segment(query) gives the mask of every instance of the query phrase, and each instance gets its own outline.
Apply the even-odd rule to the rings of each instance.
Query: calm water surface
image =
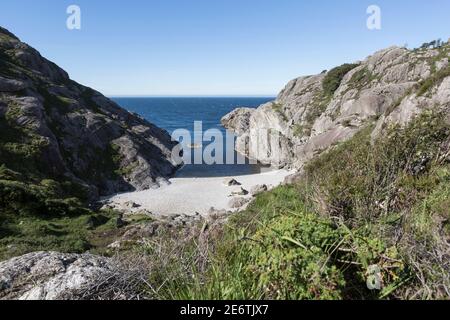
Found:
[[[139,114],[149,121],[160,127],[165,129],[170,133],[178,129],[185,129],[191,132],[192,139],[194,139],[194,121],[202,121],[203,131],[214,128],[222,131],[225,137],[225,130],[219,120],[225,115],[238,107],[251,107],[255,108],[264,103],[274,100],[274,97],[167,97],[117,98],[111,98],[125,109]],[[242,165],[209,165],[204,164],[200,165],[186,165],[178,172],[177,177],[184,177],[233,176],[252,174],[261,172],[264,168],[259,165],[252,165],[248,164]],[[193,150],[185,150],[185,152],[189,152]]]

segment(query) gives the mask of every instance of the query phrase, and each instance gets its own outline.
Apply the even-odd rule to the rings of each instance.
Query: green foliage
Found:
[[[373,80],[377,79],[376,75],[375,75],[366,67],[364,67],[354,73],[348,83],[348,88],[347,90],[355,89],[359,91],[364,87],[370,84]]]
[[[3,50],[1,50],[0,55],[0,75],[1,75],[7,78],[14,78],[21,74],[21,71],[19,67],[14,62],[12,58],[8,53]]]
[[[420,48],[423,49],[427,49],[431,47],[436,48],[440,48],[444,44],[442,40],[441,39],[437,39],[427,43],[427,42],[422,44]]]
[[[300,212],[286,213],[269,221],[258,229],[248,244],[248,258],[245,262],[247,266],[246,270],[248,279],[256,284],[256,291],[268,293],[264,298],[277,299],[334,299],[341,298],[341,290],[345,283],[343,272],[334,263],[330,256],[339,240],[339,234],[328,220],[322,219],[315,214],[308,214]]]
[[[420,200],[416,202],[412,209],[412,214],[409,218],[409,226],[419,241],[432,245],[450,237],[450,167],[439,168],[437,171],[431,173],[427,178],[426,184],[422,183],[413,189],[421,191]],[[408,193],[410,188],[404,187]]]
[[[345,75],[352,70],[358,66],[359,65],[353,64],[344,64],[329,71],[325,77],[323,81],[323,90],[325,95],[328,96],[332,96],[334,93],[339,87]]]
[[[112,180],[121,179],[120,174],[129,172],[130,168],[121,168],[121,161],[123,157],[120,152],[119,147],[112,143],[111,143],[102,148],[97,148],[96,152],[92,153],[91,157],[85,161],[89,165],[83,171],[78,173],[83,180],[88,181],[95,185],[99,185],[103,180],[104,182],[105,177]]]
[[[445,78],[450,76],[450,67],[446,67],[437,72],[436,72],[429,77],[429,78],[422,82],[417,94],[418,96],[422,96],[426,94],[429,90],[442,82]]]
[[[101,114],[102,112],[102,108],[95,102],[94,97],[96,94],[96,93],[93,89],[89,88],[85,88],[81,95],[85,102],[87,107],[91,108],[93,111],[93,112]]]
[[[13,211],[19,214],[31,214],[52,216],[85,214],[90,211],[85,209],[83,203],[77,198],[63,198],[65,195],[60,191],[60,187],[55,181],[52,186],[44,185],[39,185],[16,181],[0,180],[0,207],[6,211]]]
[[[80,253],[97,246],[95,242],[90,242],[91,229],[107,223],[115,214],[109,213],[96,213],[86,208],[85,201],[88,197],[87,190],[82,186],[70,181],[58,181],[50,179],[36,180],[28,176],[9,169],[3,164],[0,169],[0,260],[30,252],[41,250],[54,250],[64,252],[73,252]]]
[[[284,121],[288,121],[288,119],[283,109],[283,105],[279,103],[272,103],[272,108]]]
[[[48,141],[27,128],[26,126],[21,126],[17,124],[17,119],[21,116],[22,112],[20,108],[13,103],[9,103],[7,112],[4,117],[0,117],[0,164],[6,165],[8,168],[18,172],[24,172],[35,173],[44,169],[39,165],[38,160],[42,152],[48,145]]]
[[[56,95],[49,92],[47,86],[43,83],[38,89],[39,94],[44,98],[44,107],[47,113],[51,113],[53,109],[57,109],[59,113],[67,113],[71,110],[71,106],[73,102],[71,99],[61,96]]]
[[[314,124],[315,120],[321,116],[328,106],[332,99],[331,95],[324,94],[323,92],[318,92],[314,97],[312,101],[312,104],[308,110],[307,115],[306,113],[305,121],[311,126]]]
[[[397,127],[388,129],[387,138],[379,140],[372,144],[370,138],[371,127],[361,132],[353,139],[339,146],[332,152],[326,153],[308,165],[306,170],[309,182],[319,186],[321,191],[318,196],[329,205],[324,210],[341,215],[363,219],[378,215],[385,211],[381,203],[386,202],[388,207],[393,205],[396,181],[402,173],[414,175],[416,170],[425,170],[435,156],[441,143],[448,137],[449,128],[439,117],[432,114],[424,114],[405,129]]]
[[[214,248],[211,254],[212,263],[204,274],[193,264],[188,276],[184,275],[176,276],[165,282],[160,293],[160,298],[187,299],[330,299],[357,298],[379,298],[387,291],[370,292],[366,286],[368,275],[367,270],[374,265],[379,266],[381,275],[386,283],[396,285],[405,279],[406,272],[403,264],[397,261],[398,255],[394,248],[387,247],[381,239],[368,235],[367,230],[352,230],[312,211],[301,199],[308,193],[303,187],[285,186],[258,196],[247,211],[234,217],[222,235],[214,240]],[[176,261],[173,266],[178,270]]]
[[[405,128],[396,127],[388,128],[386,134],[372,143],[370,136],[372,128],[368,128],[350,140],[325,153],[306,167],[302,181],[293,186],[283,186],[258,196],[246,211],[232,217],[225,230],[212,240],[209,266],[205,269],[192,264],[187,275],[173,276],[163,284],[160,294],[162,298],[185,299],[330,299],[443,298],[449,285],[448,273],[450,266],[446,261],[439,260],[446,252],[449,228],[450,168],[439,160],[450,134],[450,129],[439,114],[425,113]],[[367,283],[375,284],[371,290]]]
[[[57,216],[42,216],[22,214],[14,211],[3,211],[0,215],[0,261],[12,257],[36,251],[55,251],[73,253],[82,253],[88,250],[100,250],[94,236],[101,230],[102,234],[107,230],[115,230],[115,225],[111,223],[117,215],[117,213],[107,212],[96,213],[90,212],[80,212],[76,215],[67,216],[63,215]]]
[[[293,126],[293,134],[295,137],[310,136],[311,134],[311,128],[310,126],[306,126],[297,124]]]
[[[306,125],[300,128],[295,129],[294,135],[298,136],[305,135],[310,136],[312,127],[316,119],[320,117],[326,110],[335,92],[339,87],[345,75],[359,65],[353,64],[345,64],[341,66],[333,69],[328,72],[325,77],[322,84],[322,90],[316,92],[313,98],[306,114],[305,119]]]

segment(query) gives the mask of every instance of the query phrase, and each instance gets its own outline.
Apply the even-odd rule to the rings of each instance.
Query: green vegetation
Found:
[[[203,259],[201,265],[194,262],[186,269],[172,262],[170,270],[165,270],[166,277],[158,295],[162,298],[191,299],[387,299],[392,298],[415,299],[445,298],[450,285],[448,275],[450,266],[448,261],[442,261],[448,246],[450,213],[448,203],[450,188],[450,166],[447,157],[450,127],[442,121],[442,115],[428,113],[419,117],[406,128],[394,127],[372,145],[370,138],[371,127],[366,129],[351,140],[322,155],[307,166],[302,181],[292,186],[284,186],[258,196],[246,211],[233,217],[222,232],[215,232],[208,242],[207,264]],[[189,256],[195,257],[200,246],[196,240],[185,246]]]
[[[422,96],[426,94],[429,90],[442,82],[445,78],[450,76],[450,66],[445,68],[444,68],[434,73],[427,79],[423,82],[418,90],[418,96]]]
[[[326,110],[332,99],[335,92],[339,87],[345,75],[358,66],[355,64],[345,64],[329,71],[323,80],[322,85],[322,90],[317,91],[314,95],[312,99],[304,120],[307,123],[303,125],[295,125],[293,129],[295,136],[304,136],[302,135],[310,136],[315,120],[321,116]]]
[[[359,91],[364,87],[370,84],[373,80],[377,79],[377,77],[366,67],[361,69],[354,73],[350,80],[348,84],[349,86],[348,90],[355,89]]]
[[[431,57],[426,59],[426,60],[430,66],[431,76],[427,79],[421,82],[417,92],[418,96],[422,96],[429,92],[431,88],[432,88],[440,84],[444,78],[450,76],[450,66],[445,67],[437,71],[437,63],[445,59],[449,59],[450,50],[450,46],[446,44],[447,45],[440,44],[437,48],[437,54]]]
[[[288,119],[283,109],[283,105],[279,103],[272,103],[272,107],[275,112],[283,119],[283,121],[287,122],[288,120]]]
[[[107,225],[117,217],[117,212],[102,212],[96,213],[86,208],[86,204],[79,199],[87,199],[86,189],[69,181],[62,182],[46,179],[39,182],[31,182],[20,173],[7,169],[4,164],[0,168],[0,206],[1,210],[0,219],[0,260],[30,252],[41,250],[51,250],[80,253],[96,247],[95,243],[91,243],[90,238],[100,226]]]
[[[53,108],[57,109],[59,113],[67,113],[71,110],[70,108],[73,102],[72,100],[65,97],[55,95],[49,92],[45,85],[41,85],[41,86],[38,91],[40,95],[44,98],[44,107],[47,113],[50,114]]]
[[[97,148],[96,153],[91,153],[89,159],[87,154],[82,152],[79,153],[84,159],[87,166],[84,170],[77,173],[80,178],[93,184],[100,187],[105,178],[113,180],[121,179],[120,174],[129,172],[130,168],[125,168],[121,169],[120,164],[123,157],[119,151],[119,147],[112,143],[111,143],[104,148]]]
[[[297,124],[293,126],[293,134],[295,137],[310,136],[311,134],[311,127],[309,126],[305,126]]]
[[[306,120],[308,124],[312,125],[316,119],[320,117],[327,108],[332,99],[332,95],[324,95],[323,91],[315,94],[313,98],[312,103],[313,104],[308,110],[308,112],[305,119]]]
[[[431,47],[435,48],[439,48],[443,46],[444,44],[444,43],[441,39],[437,39],[427,43],[423,43],[420,48],[421,49],[427,49]]]
[[[48,146],[48,141],[27,128],[16,123],[16,121],[22,114],[20,107],[11,102],[9,108],[4,117],[0,117],[0,134],[1,138],[0,143],[0,165],[2,164],[6,165],[11,169],[20,172],[35,173],[42,169],[45,172],[44,168],[41,168],[37,160],[40,156],[43,149]]]
[[[20,106],[12,99],[7,102],[8,108],[4,116],[0,117],[0,260],[25,253],[38,250],[55,250],[65,252],[81,252],[98,247],[97,242],[90,240],[98,227],[108,225],[108,221],[113,221],[116,213],[93,212],[87,208],[88,201],[92,198],[87,188],[65,176],[61,176],[48,162],[44,161],[49,143],[48,139],[39,135],[31,128],[20,124],[19,120],[24,114]],[[118,169],[119,156],[112,145],[106,150],[95,155],[100,158],[92,162],[97,167],[88,172],[90,180],[98,178],[98,172],[111,168],[111,175]],[[44,106],[49,113],[53,107],[63,111],[70,107],[71,100],[51,94],[43,86],[40,91],[45,99]],[[53,123],[55,133],[62,137],[63,133],[57,130],[57,124]]]
[[[95,102],[94,97],[96,94],[96,93],[93,89],[89,88],[85,88],[84,92],[82,93],[82,97],[84,100],[87,106],[91,108],[93,112],[101,114],[103,113],[102,108]]]
[[[18,256],[26,253],[43,250],[46,251],[54,251],[74,253],[82,253],[88,250],[96,249],[96,243],[90,240],[100,230],[104,230],[105,226],[112,229],[114,228],[110,221],[114,221],[114,217],[104,213],[100,213],[96,214],[91,212],[72,214],[66,216],[62,215],[45,215],[41,216],[17,214],[18,213],[8,211],[0,216],[1,223],[0,232],[0,261],[14,256]]]
[[[315,122],[326,110],[328,106],[332,99],[332,95],[327,95],[322,91],[318,91],[320,92],[316,92],[307,111],[305,118],[305,124],[301,125],[294,125],[294,136],[310,136],[312,132],[312,128]]]
[[[323,90],[325,95],[328,96],[333,95],[334,93],[339,87],[345,75],[352,70],[358,66],[359,65],[353,64],[344,64],[329,71],[325,77],[323,81]]]

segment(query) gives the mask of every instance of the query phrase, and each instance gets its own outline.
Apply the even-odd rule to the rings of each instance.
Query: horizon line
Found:
[[[113,98],[210,98],[208,97],[215,98],[227,97],[232,98],[276,98],[279,94],[257,94],[251,95],[253,94],[239,95],[228,94],[216,95],[206,95],[202,94],[196,95],[130,95],[110,94],[105,94],[106,97]]]

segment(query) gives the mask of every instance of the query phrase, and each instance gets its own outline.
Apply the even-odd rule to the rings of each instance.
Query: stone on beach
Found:
[[[264,184],[262,185],[257,185],[251,188],[250,193],[253,196],[255,196],[261,193],[268,191],[268,186]]]
[[[236,191],[232,192],[230,196],[245,196],[249,194],[249,192],[243,188],[241,187],[239,191]]]
[[[138,208],[142,205],[140,205],[132,201],[129,201],[125,203],[124,204],[125,207],[131,209]]]
[[[242,184],[236,180],[232,178],[228,178],[224,180],[224,184],[227,186],[239,186]]]

